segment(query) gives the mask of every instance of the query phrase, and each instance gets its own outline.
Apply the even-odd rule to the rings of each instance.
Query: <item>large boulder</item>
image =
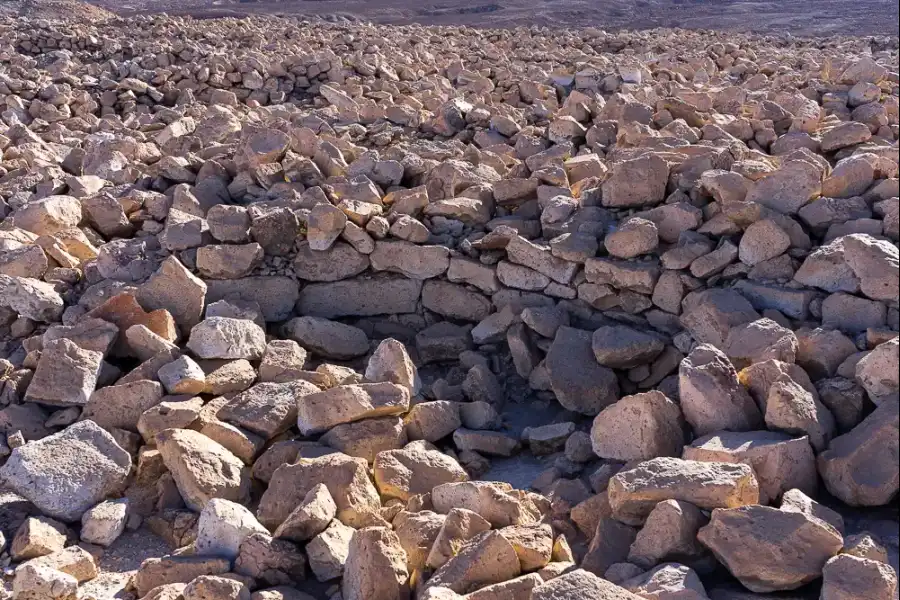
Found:
[[[684,420],[679,406],[658,390],[625,397],[606,408],[594,419],[591,435],[594,452],[602,458],[621,461],[646,460],[663,456],[679,457],[684,444]]]
[[[839,532],[823,521],[799,512],[787,512],[764,506],[755,505],[713,511],[710,524],[700,530],[698,537],[745,587],[755,592],[763,593],[796,589],[819,578],[827,561],[838,553],[844,544]]]
[[[569,410],[591,416],[598,414],[602,409],[616,401],[619,393],[618,380],[612,370],[597,363],[592,347],[592,333],[569,327],[559,327],[545,359],[544,364],[549,374],[551,387],[561,405]]]

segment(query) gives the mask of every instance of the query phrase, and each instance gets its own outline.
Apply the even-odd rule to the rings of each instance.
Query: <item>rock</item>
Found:
[[[702,509],[731,508],[757,503],[759,499],[759,485],[752,470],[748,465],[689,461],[673,458],[656,458],[642,463],[631,469],[620,472],[610,480],[608,494],[613,517],[625,523],[637,525],[642,524],[658,502],[671,499],[688,502]]]
[[[828,410],[815,396],[786,375],[777,379],[770,387],[766,398],[765,413],[766,424],[770,429],[779,430],[793,434],[806,434],[812,447],[818,452],[823,451],[836,431],[834,418]]]
[[[406,431],[410,440],[424,440],[434,443],[450,434],[462,425],[460,417],[459,403],[447,401],[434,401],[432,402],[424,402],[413,405],[404,420]]]
[[[801,513],[787,512],[764,506],[743,506],[736,508],[714,510],[709,524],[700,530],[698,537],[746,588],[759,593],[796,589],[819,578],[827,561],[841,550],[843,541],[838,532],[824,522]]]
[[[0,478],[19,494],[28,499],[46,515],[66,521],[76,521],[87,510],[105,498],[122,490],[131,467],[131,457],[116,444],[112,436],[91,421],[83,421],[70,426],[61,432],[15,449],[0,470]]]
[[[29,517],[22,522],[11,541],[9,553],[13,560],[19,562],[47,555],[63,549],[66,543],[67,531],[66,527],[63,523],[44,517]]]
[[[619,393],[618,383],[612,370],[598,364],[593,352],[591,333],[569,327],[560,327],[548,352],[544,363],[550,375],[551,386],[558,400],[563,407],[589,416],[598,414],[603,408],[615,402]]]
[[[703,557],[705,550],[697,541],[696,536],[699,529],[708,523],[708,518],[693,504],[677,500],[666,500],[657,504],[649,514],[643,527],[638,533],[628,552],[628,561],[643,568],[649,568],[664,562],[693,562]]]
[[[491,313],[491,304],[485,297],[460,285],[436,280],[427,280],[422,288],[422,304],[425,308],[450,319],[475,322],[481,321]]]
[[[369,342],[365,332],[355,327],[321,318],[309,316],[293,318],[284,325],[284,334],[296,341],[309,350],[326,358],[344,360],[360,356],[369,352]]]
[[[753,223],[745,230],[739,245],[739,258],[745,264],[753,266],[778,256],[790,248],[791,242],[789,235],[772,219],[764,219]]]
[[[59,320],[64,308],[63,300],[52,285],[38,280],[25,277],[15,277],[0,273],[0,307],[5,307],[26,318],[41,322],[53,322]]]
[[[218,418],[239,426],[265,438],[270,439],[288,430],[296,423],[298,400],[303,396],[319,392],[319,388],[308,382],[299,380],[282,384],[270,383],[260,383],[235,396],[221,407],[217,413]]]
[[[370,255],[373,271],[389,271],[401,274],[413,279],[428,279],[443,274],[449,268],[449,251],[442,246],[421,246],[407,242],[399,241],[378,241],[375,245],[375,251]]]
[[[679,398],[684,417],[694,430],[696,435],[704,435],[722,430],[743,431],[758,429],[762,423],[762,417],[754,401],[739,382],[734,367],[723,353],[712,345],[700,344],[681,363],[679,367]]]
[[[684,420],[678,406],[659,391],[652,391],[646,393],[628,396],[601,411],[594,420],[591,435],[594,452],[602,458],[621,461],[646,460],[663,456],[679,457],[684,444]]]
[[[900,266],[900,254],[896,246],[886,241],[876,239],[869,235],[863,234],[851,234],[843,237],[844,258],[847,264],[860,281],[860,291],[870,299],[896,303],[900,297],[900,285],[892,275]]]
[[[236,574],[258,581],[263,585],[302,585],[305,578],[306,560],[305,556],[298,546],[285,540],[275,539],[264,533],[251,533],[241,544],[239,554],[235,561],[234,570]]]
[[[308,541],[325,531],[336,515],[337,507],[327,488],[324,484],[319,484],[310,490],[300,504],[274,532],[274,537],[300,543]]]
[[[308,244],[300,244],[297,255],[293,263],[293,271],[300,278],[304,280],[325,282],[336,281],[349,278],[359,274],[369,268],[370,261],[368,256],[359,252],[352,246],[344,242],[336,242],[327,249],[322,251],[313,250]]]
[[[448,483],[437,486],[432,491],[432,500],[436,512],[448,515],[453,508],[465,508],[480,515],[495,527],[502,527],[513,525],[533,524],[537,519],[534,509],[521,501],[511,493],[513,488],[505,483],[474,481],[470,482]]]
[[[213,280],[207,281],[207,303],[213,303],[225,299],[238,299],[247,302],[255,302],[259,307],[266,322],[273,322],[284,321],[290,317],[298,298],[298,287],[294,281],[287,277],[277,276],[256,276],[232,280]]]
[[[405,598],[409,596],[408,583],[409,574],[406,564],[406,555],[396,534],[389,529],[380,527],[369,527],[358,530],[351,539],[341,590],[344,600],[389,600]]]
[[[200,322],[207,296],[207,283],[192,274],[175,256],[171,256],[160,264],[159,269],[144,283],[138,289],[137,300],[148,310],[166,309],[171,314],[182,331],[186,332]]]
[[[671,564],[665,564],[655,568],[644,574],[628,580],[622,584],[625,588],[649,600],[673,600],[677,599],[692,600],[709,600],[706,591],[697,574],[691,569],[683,565]]]
[[[592,536],[591,543],[580,567],[593,573],[605,573],[612,565],[624,561],[628,554],[630,546],[635,542],[637,529],[624,524],[615,519],[604,516],[599,519]]]
[[[651,362],[662,352],[664,345],[662,341],[655,337],[624,326],[608,326],[597,329],[592,336],[592,348],[597,362],[604,366],[621,369],[631,368]]]
[[[637,600],[642,597],[633,594],[622,588],[583,569],[578,569],[548,581],[534,589],[531,596],[531,600],[562,600],[572,598],[588,600]]]
[[[16,575],[13,585],[13,597],[19,600],[75,600],[78,587],[78,582],[74,577],[46,566],[27,563],[16,570]]]
[[[723,350],[736,368],[740,369],[755,363],[763,362],[770,359],[778,360],[789,363],[795,362],[800,344],[794,332],[769,319],[764,318],[732,328],[729,332],[725,342]]]
[[[248,499],[250,481],[248,472],[242,461],[223,446],[204,435],[195,431],[184,429],[168,429],[156,434],[155,439],[165,465],[171,474],[185,503],[193,510],[201,512],[211,499],[219,498],[240,503]]]
[[[165,556],[158,558],[148,558],[143,561],[134,576],[132,583],[138,595],[143,598],[153,589],[159,586],[175,583],[189,583],[198,577],[212,575],[221,575],[230,571],[230,562],[225,559],[213,557],[191,556]]]
[[[444,483],[466,481],[470,478],[457,461],[435,449],[429,448],[427,442],[412,442],[401,450],[393,450],[381,452],[376,456],[373,469],[375,482],[381,496],[388,498],[396,498],[407,502],[411,496],[429,492],[435,487]]]
[[[318,251],[327,251],[342,233],[347,222],[347,217],[341,210],[329,204],[318,204],[311,210],[307,220],[307,239],[311,250]]]
[[[636,207],[660,204],[664,198],[666,185],[669,174],[669,167],[665,160],[656,155],[649,154],[642,157],[624,161],[613,165],[609,176],[603,184],[603,205],[607,207]],[[641,185],[634,185],[637,180],[642,181]]]
[[[712,345],[718,348],[724,347],[728,334],[732,328],[758,319],[759,315],[747,299],[733,289],[712,289],[689,295],[683,302],[684,311],[681,317],[682,324],[698,342]]]
[[[459,593],[466,591],[474,591],[480,588],[517,577],[521,572],[519,559],[514,548],[500,532],[493,531],[479,534],[466,543],[462,548],[433,574],[426,584],[428,588],[445,587]]]
[[[87,404],[97,384],[102,360],[102,353],[83,349],[64,337],[45,344],[33,378],[29,384],[25,398],[28,401],[57,406],[82,406]]]
[[[368,418],[401,414],[408,410],[410,397],[408,389],[395,384],[387,382],[340,386],[321,392],[305,395],[299,398],[298,411],[298,427],[304,435],[323,432],[335,426]]]
[[[186,394],[190,395],[202,393],[207,388],[206,375],[201,367],[194,360],[187,356],[182,356],[174,361],[160,368],[157,374],[160,381],[170,394]]]
[[[897,575],[893,568],[881,562],[857,557],[846,554],[841,554],[832,558],[825,564],[822,575],[823,581],[821,596],[822,600],[842,600],[860,597],[869,598],[873,600],[890,600],[895,597],[897,588]]]
[[[885,399],[897,396],[900,391],[900,380],[897,375],[900,371],[900,339],[896,337],[879,345],[857,363],[855,371],[856,379],[865,390],[869,397],[875,404],[880,404]]]
[[[814,496],[818,487],[814,453],[806,437],[794,438],[782,433],[765,431],[752,432],[722,432],[699,438],[684,448],[683,458],[687,460],[736,463],[742,463],[751,466],[759,483],[761,503],[767,504],[791,489],[799,489]]]
[[[187,346],[198,357],[206,359],[239,359],[243,358],[252,360],[261,358],[265,350],[265,333],[257,324],[245,319],[236,319],[224,317],[209,317],[192,328]]]
[[[842,535],[844,534],[844,521],[840,514],[816,502],[797,488],[786,491],[783,495],[780,510],[788,512],[799,512],[805,514],[810,517],[820,519],[831,526]]]
[[[77,198],[65,195],[52,195],[26,203],[16,211],[12,218],[15,226],[38,235],[51,235],[59,231],[78,226],[83,218],[81,204]]]
[[[378,492],[368,477],[368,464],[364,459],[354,458],[338,453],[307,459],[295,464],[286,464],[275,470],[268,488],[261,498],[257,515],[260,522],[273,531],[286,520],[291,513],[314,487],[321,483],[326,485],[337,507],[337,518],[342,522],[351,526],[358,526],[371,521],[372,517],[381,507]]]
[[[318,581],[323,582],[335,579],[341,576],[349,554],[349,544],[356,530],[344,525],[339,520],[334,520],[325,531],[318,535],[305,546],[309,562],[309,567]]]
[[[655,223],[635,216],[623,222],[617,230],[605,237],[604,244],[610,255],[617,258],[628,259],[649,253],[656,249],[659,243],[658,229]]]
[[[235,279],[247,276],[263,262],[263,248],[257,243],[239,245],[209,245],[198,248],[196,260],[197,268],[203,276],[214,279]]]
[[[384,314],[398,314],[415,312],[422,289],[422,282],[399,277],[390,277],[382,279],[357,279],[328,283],[307,284],[301,291],[297,306],[298,312],[305,315],[327,318],[347,316],[368,316]]]
[[[201,576],[196,578],[183,588],[182,593],[185,600],[250,600],[250,593],[248,588],[241,582],[229,578],[217,576]]]
[[[80,536],[82,541],[107,547],[117,540],[124,531],[128,517],[128,499],[109,501],[100,503],[83,514],[81,520],[81,531]]]
[[[818,458],[818,470],[829,492],[842,501],[853,506],[878,506],[886,504],[897,492],[900,482],[900,467],[890,461],[881,461],[878,457],[897,451],[900,422],[900,404],[895,399],[884,402],[861,423],[848,433],[834,438]]]
[[[746,201],[756,203],[784,214],[794,214],[809,201],[821,193],[823,174],[819,167],[804,160],[787,160],[781,164],[781,168],[767,174],[752,185],[746,197]]]
[[[250,535],[254,533],[261,533],[268,534],[267,530],[258,522],[250,511],[244,507],[231,501],[219,498],[212,498],[206,504],[200,513],[197,536],[194,546],[197,554],[205,556],[216,556],[232,560],[237,557],[242,542]]]

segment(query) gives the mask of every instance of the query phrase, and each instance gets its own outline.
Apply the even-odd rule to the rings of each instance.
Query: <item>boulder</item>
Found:
[[[621,461],[646,460],[663,456],[679,457],[684,444],[684,433],[685,423],[679,407],[658,390],[625,397],[604,409],[595,417],[591,432],[591,438],[594,451],[601,458]]]

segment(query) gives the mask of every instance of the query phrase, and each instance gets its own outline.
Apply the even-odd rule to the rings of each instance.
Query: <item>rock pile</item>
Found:
[[[78,24],[20,19],[0,20],[0,554],[14,600],[85,598],[120,536],[135,529],[162,537],[172,553],[147,557],[114,596],[145,600],[604,600],[763,599],[783,590],[823,599],[895,599],[897,578],[888,558],[898,540],[862,532],[840,512],[888,506],[900,488],[900,254],[897,40],[798,40],[684,31],[606,32],[326,25],[270,18],[198,21],[161,16]],[[502,480],[518,464],[540,465],[526,482]]]

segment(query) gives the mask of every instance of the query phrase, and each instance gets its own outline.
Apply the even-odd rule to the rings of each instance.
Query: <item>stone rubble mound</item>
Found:
[[[0,18],[0,568],[0,599],[25,600],[895,600],[900,472],[900,230],[897,38],[801,38],[674,30],[632,32],[331,24],[276,17],[201,20],[164,16],[83,20]],[[140,553],[154,539],[170,550],[141,553],[133,568],[115,568],[121,552]]]

